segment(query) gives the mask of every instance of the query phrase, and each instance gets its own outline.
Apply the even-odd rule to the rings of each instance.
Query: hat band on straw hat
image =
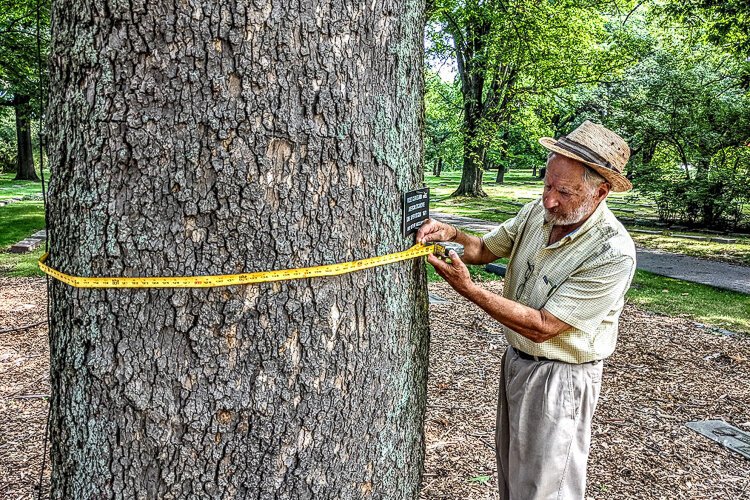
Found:
[[[612,165],[612,164],[595,151],[580,143],[570,139],[565,136],[561,136],[556,142],[556,146],[579,156],[589,162],[597,164],[612,171],[619,173]]]

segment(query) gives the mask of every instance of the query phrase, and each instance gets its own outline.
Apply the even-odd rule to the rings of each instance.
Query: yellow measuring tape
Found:
[[[72,276],[51,268],[44,263],[49,254],[45,253],[39,260],[38,265],[43,272],[60,281],[77,288],[201,288],[259,283],[339,275],[423,256],[438,252],[446,252],[443,246],[436,244],[423,245],[418,243],[408,250],[360,260],[342,263],[312,267],[238,274],[172,277],[82,277]]]

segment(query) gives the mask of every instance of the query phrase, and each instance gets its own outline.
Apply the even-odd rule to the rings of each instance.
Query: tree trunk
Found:
[[[496,179],[496,183],[499,184],[503,184],[504,182],[505,169],[502,165],[498,165],[498,169]]]
[[[483,179],[483,162],[485,154],[485,148],[478,136],[478,120],[480,119],[479,100],[481,96],[472,96],[464,94],[464,125],[463,148],[463,163],[461,179],[459,186],[452,196],[487,197],[482,187]],[[477,89],[481,92],[481,88]]]
[[[31,123],[30,119],[31,113],[30,100],[29,96],[17,95],[13,98],[17,140],[16,180],[24,180],[39,181],[34,166],[33,153],[31,137]]]
[[[438,177],[440,177],[442,170],[443,158],[439,157],[435,167],[434,175]]]
[[[87,276],[169,276],[237,273],[330,264],[404,250],[414,242],[401,236],[400,193],[423,184],[421,129],[423,3],[413,0],[400,3],[315,4],[203,2],[94,3],[78,0],[54,4],[49,144],[54,174],[50,184],[50,264],[66,273]],[[422,466],[428,344],[427,296],[424,263],[417,259],[335,277],[209,289],[75,289],[55,281],[51,292],[51,498],[417,498]]]
[[[459,186],[451,196],[485,197],[487,196],[482,187],[482,180],[483,171],[482,167],[483,147],[477,145],[475,140],[466,134],[464,135],[464,146],[463,167],[461,179]]]

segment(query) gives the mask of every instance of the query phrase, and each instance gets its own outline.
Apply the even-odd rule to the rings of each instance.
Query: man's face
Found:
[[[583,176],[585,167],[578,162],[559,154],[553,154],[548,161],[544,182],[543,203],[545,210],[545,221],[563,226],[576,224],[584,220],[595,210],[599,200],[596,190],[592,190],[585,184]]]

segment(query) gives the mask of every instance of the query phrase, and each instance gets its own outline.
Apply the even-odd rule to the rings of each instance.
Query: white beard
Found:
[[[544,218],[545,222],[550,223],[554,225],[565,226],[576,224],[583,220],[589,213],[593,211],[594,205],[594,197],[587,197],[585,201],[575,210],[566,216],[559,214],[554,214],[545,208],[545,213]]]

